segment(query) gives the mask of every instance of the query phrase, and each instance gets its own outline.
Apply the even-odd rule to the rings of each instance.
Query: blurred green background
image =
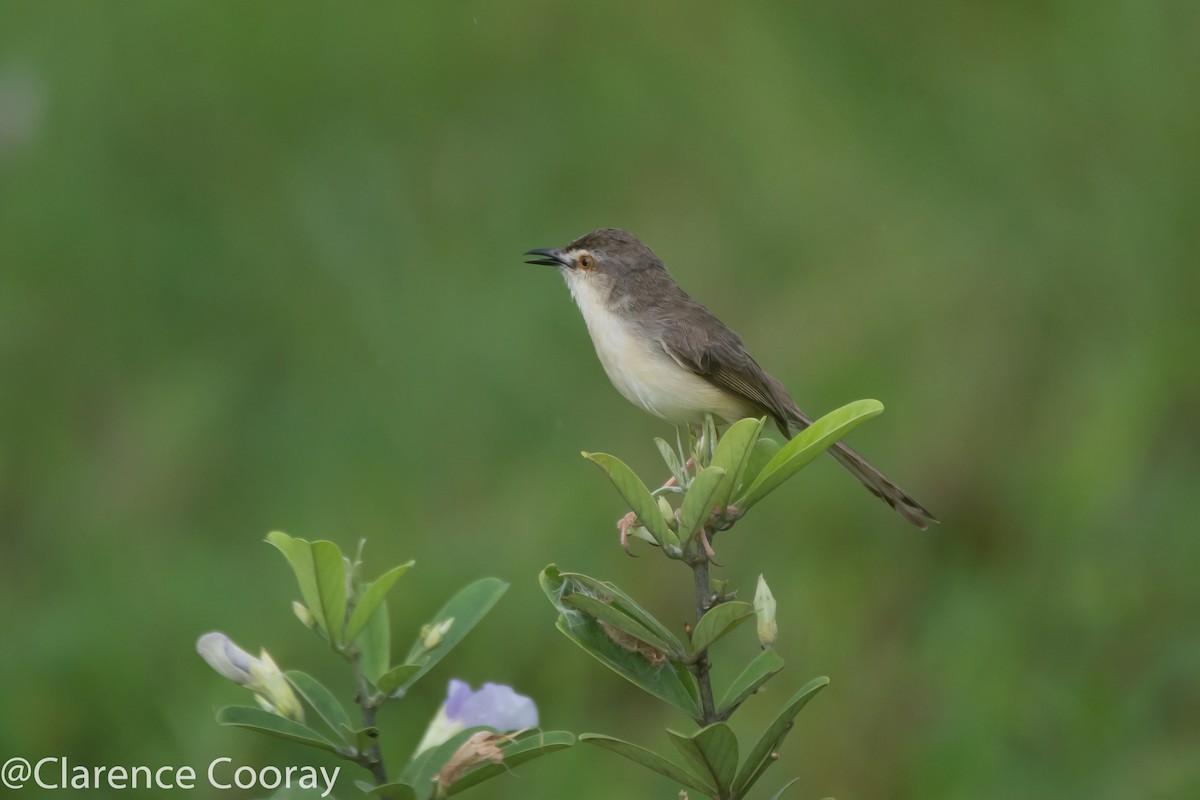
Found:
[[[917,534],[826,458],[770,499],[718,547],[725,577],[747,594],[764,571],[778,599],[785,672],[735,720],[739,734],[755,737],[778,703],[812,675],[829,674],[834,683],[805,710],[759,796],[800,774],[792,798],[1192,798],[1200,795],[1200,368],[1200,69],[1197,3],[1089,2],[698,4],[491,2],[427,4],[0,2],[0,728],[0,755],[65,755],[78,764],[202,764],[221,754],[253,764],[335,763],[212,721],[214,708],[249,699],[195,656],[195,637],[214,628],[351,692],[338,661],[292,618],[293,577],[263,536],[270,530],[367,546],[368,573],[416,558],[391,603],[397,650],[457,587],[489,573],[513,583],[493,615],[400,706],[384,713],[389,759],[401,761],[440,702],[449,677],[507,682],[538,699],[545,727],[606,732],[669,750],[663,726],[688,727],[678,712],[656,705],[560,636],[535,576],[547,562],[619,581],[668,620],[687,616],[690,574],[656,557],[625,558],[615,544],[621,500],[580,449],[616,452],[649,479],[665,474],[650,439],[671,429],[627,404],[609,385],[558,275],[520,262],[524,249],[562,245],[596,226],[625,226],[655,248],[684,286],[728,322],[813,415],[861,397],[879,397],[889,410],[851,440],[944,521],[935,531]],[[577,746],[474,791],[493,798],[675,796],[672,784],[602,751]],[[757,648],[749,627],[717,650],[719,682]]]

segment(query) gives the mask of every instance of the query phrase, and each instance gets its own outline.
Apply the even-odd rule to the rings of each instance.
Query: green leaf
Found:
[[[345,630],[345,642],[352,643],[365,626],[377,607],[384,601],[388,593],[398,580],[415,562],[409,561],[390,570],[370,584],[359,593],[359,597]]]
[[[447,790],[447,795],[453,795],[495,776],[504,773],[525,762],[570,746],[576,741],[574,735],[565,731],[552,731],[542,732],[534,731],[501,747],[504,757],[503,763],[486,763],[467,772]]]
[[[678,783],[710,796],[715,796],[717,789],[702,778],[694,774],[687,769],[650,750],[635,744],[612,737],[599,734],[581,734],[578,740],[609,750],[650,769]]]
[[[338,546],[330,541],[321,540],[312,542],[311,547],[316,583],[324,618],[331,641],[337,646],[343,645],[342,634],[345,623],[347,600],[346,566],[344,558]]]
[[[670,644],[657,636],[636,620],[612,605],[588,595],[575,593],[563,596],[564,603],[608,624],[669,656],[682,657],[683,652],[673,651]]]
[[[735,490],[742,481],[742,477],[762,431],[766,417],[757,419],[751,418],[740,420],[732,425],[719,440],[713,456],[712,466],[724,469],[725,475],[712,499],[712,505],[724,510]]]
[[[694,718],[698,716],[698,688],[693,677],[682,664],[663,660],[666,655],[687,653],[687,649],[673,633],[615,585],[576,573],[561,573],[551,564],[540,574],[539,581],[548,598],[562,613],[558,622],[559,629],[573,641],[607,666],[644,690],[683,710]],[[634,620],[669,647],[664,649],[656,645],[644,649],[635,642],[617,642],[591,613],[584,614],[564,602],[564,598],[574,594],[587,595]],[[594,606],[591,610],[600,615],[609,613]],[[633,638],[639,641],[638,632],[634,628]]]
[[[575,593],[587,594],[610,602],[612,606],[637,621],[670,646],[667,650],[684,654],[689,650],[674,633],[627,594],[613,583],[599,580],[579,573],[559,572],[555,565],[551,564],[543,570],[539,577],[539,582],[550,601],[562,611],[566,611],[561,602],[563,595]]]
[[[373,787],[365,782],[357,781],[358,788],[367,794],[382,798],[382,800],[418,800],[418,796],[413,787],[405,783],[395,782]]]
[[[727,794],[733,783],[738,765],[738,745],[736,737],[730,727],[723,723],[716,723],[701,729],[690,737],[671,730],[667,731],[672,741],[696,771],[720,790],[721,794]]]
[[[728,601],[716,605],[703,615],[697,624],[691,637],[693,658],[739,624],[753,615],[753,607],[748,603],[740,601]]]
[[[697,444],[697,461],[702,467],[711,466],[717,440],[716,425],[712,415],[706,413],[702,428],[703,433],[701,439]]]
[[[686,487],[686,477],[683,466],[680,462],[679,457],[674,448],[661,438],[656,437],[654,441],[677,484],[681,488]]]
[[[792,779],[782,786],[777,792],[773,794],[769,800],[779,800],[787,790],[799,780],[799,777]]]
[[[314,730],[302,724],[255,707],[237,706],[228,706],[219,710],[216,715],[217,722],[222,725],[240,727],[258,731],[279,738],[340,754],[343,750],[335,743],[330,741]]]
[[[769,649],[760,652],[733,681],[727,689],[718,706],[720,716],[726,717],[743,702],[783,668],[784,662],[775,650]]]
[[[811,680],[788,700],[781,712],[763,734],[741,767],[734,785],[734,794],[740,797],[753,786],[768,766],[772,763],[771,754],[776,751],[792,727],[795,716],[814,695],[829,683],[828,677],[819,677]]]
[[[727,473],[721,467],[711,466],[700,471],[693,480],[680,508],[679,516],[680,524],[678,534],[681,540],[686,541],[695,535],[709,518],[714,505],[713,500],[720,485]]]
[[[360,752],[364,752],[371,747],[378,743],[380,732],[378,728],[373,726],[366,728],[355,729],[343,724],[339,729],[339,734],[347,741],[353,744]]]
[[[341,727],[351,728],[351,722],[344,708],[332,693],[318,681],[302,671],[289,670],[285,674],[288,680],[303,698],[317,713],[335,734],[341,735]],[[348,745],[353,742],[347,738]]]
[[[734,496],[738,496],[755,481],[765,467],[781,449],[780,443],[774,439],[760,435],[750,453],[748,461]]]
[[[656,502],[647,487],[628,466],[614,456],[602,453],[591,453],[583,452],[583,456],[597,464],[605,473],[637,517],[638,524],[647,529],[659,545],[663,546],[670,538],[670,530]]]
[[[328,627],[317,583],[311,545],[307,540],[292,537],[283,532],[275,531],[268,534],[266,541],[278,549],[288,561],[295,575],[304,603],[308,608],[320,630],[328,634]]]
[[[816,420],[812,425],[800,432],[774,456],[743,495],[734,502],[744,512],[775,489],[861,423],[882,413],[883,405],[875,400],[859,400],[846,405]]]
[[[326,633],[335,648],[340,649],[342,642],[341,635],[345,621],[346,596],[345,563],[339,548],[332,542],[322,540],[310,543],[303,539],[291,537],[284,533],[276,531],[268,534],[267,541],[282,552],[293,569],[304,601],[320,630]]]
[[[395,667],[384,674],[374,683],[380,692],[389,696],[404,684],[407,680],[421,669],[420,665],[412,664],[403,664]]]
[[[577,612],[570,612],[559,616],[556,626],[566,636],[603,664],[643,690],[682,710],[694,719],[700,716],[698,688],[692,675],[684,666],[670,661],[655,663],[644,653],[624,647],[613,640],[594,618]]]
[[[685,424],[681,426],[676,426],[677,441],[679,441],[679,435],[681,430],[685,433],[686,447],[684,442],[679,442],[681,452],[688,452],[692,454],[693,460],[697,466],[703,466],[694,460],[698,455],[698,447],[697,430],[692,424]]]
[[[389,614],[386,603],[380,603],[356,639],[354,643],[360,653],[359,662],[364,675],[372,684],[376,684],[389,669],[391,654]]]
[[[427,647],[423,637],[418,635],[404,660],[408,664],[418,665],[419,669],[401,684],[400,688],[407,689],[450,652],[491,609],[510,585],[496,578],[484,578],[467,585],[450,599],[433,618],[428,625],[432,628],[452,619],[452,623],[438,642],[433,647]]]
[[[738,741],[731,728],[722,722],[707,726],[693,735],[691,739],[699,748],[716,777],[719,787],[726,790],[732,786],[738,766]]]

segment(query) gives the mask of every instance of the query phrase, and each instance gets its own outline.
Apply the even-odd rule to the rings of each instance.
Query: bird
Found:
[[[530,249],[528,264],[554,266],[561,273],[583,317],[599,359],[609,379],[620,394],[645,411],[676,424],[701,424],[707,413],[727,424],[746,417],[769,417],[787,439],[814,422],[798,406],[782,383],[763,369],[748,352],[741,338],[676,283],[657,254],[630,233],[619,228],[602,228],[590,232],[561,248]],[[937,517],[841,440],[827,451],[861,483],[913,525],[923,530]]]

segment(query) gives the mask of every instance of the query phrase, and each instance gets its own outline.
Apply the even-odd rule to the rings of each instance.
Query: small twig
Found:
[[[702,717],[699,721],[703,727],[717,721],[710,674],[710,666],[706,649],[697,654],[695,661],[689,668],[695,676],[698,683],[702,707]],[[694,578],[697,624],[709,607],[710,596],[708,558],[701,552],[692,562]]]
[[[376,728],[376,714],[380,703],[374,701],[370,684],[362,670],[360,658],[356,656],[353,661],[358,690],[356,701],[360,706],[364,728]],[[377,741],[364,751],[359,751],[356,762],[371,772],[375,780],[376,785],[382,785],[388,782],[386,770],[382,757],[380,745]]]

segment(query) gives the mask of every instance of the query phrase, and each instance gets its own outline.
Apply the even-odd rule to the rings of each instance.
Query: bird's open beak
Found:
[[[540,256],[544,256],[544,258],[531,259],[526,261],[527,264],[533,264],[555,266],[570,266],[569,261],[563,257],[561,250],[553,248],[546,248],[544,249],[533,249],[525,252],[524,255],[528,256],[533,255]]]

